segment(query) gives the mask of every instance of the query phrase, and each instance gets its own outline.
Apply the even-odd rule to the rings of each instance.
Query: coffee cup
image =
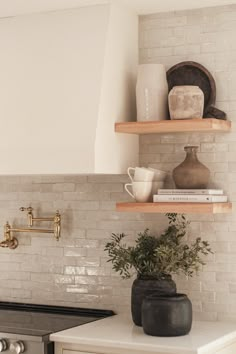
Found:
[[[127,171],[128,174],[132,182],[152,182],[154,177],[154,171],[151,171],[150,169],[142,167],[138,167],[132,168],[134,167],[129,167]]]
[[[162,181],[164,181],[167,175],[167,172],[157,169],[151,168],[149,167],[148,169],[153,172],[154,172],[154,174],[153,181],[157,182]]]
[[[152,182],[135,182],[135,181],[132,183],[125,184],[125,189],[129,195],[133,198],[138,202],[142,202],[144,203],[150,201],[150,199],[152,196]],[[131,188],[132,190],[132,192],[128,189]]]

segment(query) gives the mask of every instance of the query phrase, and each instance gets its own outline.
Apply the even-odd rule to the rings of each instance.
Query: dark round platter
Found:
[[[202,65],[198,63],[191,61],[187,61],[176,64],[167,71],[167,78],[169,91],[175,86],[190,85],[194,85],[200,87],[204,94],[204,112],[208,111],[209,107],[215,104],[216,96],[216,88],[215,81],[213,77],[209,71]]]

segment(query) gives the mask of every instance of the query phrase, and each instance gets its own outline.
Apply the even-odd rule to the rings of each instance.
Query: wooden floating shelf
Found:
[[[121,133],[136,134],[142,134],[165,133],[196,132],[215,132],[217,131],[226,132],[230,131],[231,127],[231,121],[209,118],[200,119],[196,118],[197,119],[177,120],[162,120],[158,121],[136,122],[121,122],[115,123],[115,132]]]
[[[129,212],[152,213],[167,213],[200,214],[207,214],[226,213],[230,213],[232,209],[232,203],[184,203],[170,202],[166,203],[162,202],[163,203],[116,203],[116,210],[122,212]]]

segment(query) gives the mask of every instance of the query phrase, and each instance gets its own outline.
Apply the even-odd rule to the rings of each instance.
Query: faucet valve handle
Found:
[[[31,227],[33,226],[33,209],[30,205],[29,207],[22,207],[21,206],[20,211],[27,211],[28,226]]]
[[[22,207],[18,210],[23,211],[27,211],[31,213],[33,210],[33,208],[29,206],[30,207]]]

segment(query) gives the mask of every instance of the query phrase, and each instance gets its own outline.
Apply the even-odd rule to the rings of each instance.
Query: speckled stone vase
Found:
[[[202,90],[197,86],[174,86],[170,92],[168,98],[170,117],[172,119],[183,119],[202,118],[203,114],[204,106],[204,95]]]
[[[142,303],[146,296],[153,294],[157,294],[161,295],[168,294],[172,294],[172,295],[176,293],[176,285],[174,281],[170,278],[160,280],[139,278],[135,279],[132,286],[131,305],[131,310],[133,322],[138,326],[142,326],[142,317],[141,313],[142,307]]]
[[[142,307],[142,324],[144,332],[149,335],[156,336],[163,336],[167,337],[174,336],[180,336],[188,334],[190,332],[192,324],[192,305],[187,295],[183,294],[177,294],[173,295],[163,296],[153,295],[149,296],[144,299]]]
[[[173,178],[177,189],[205,189],[207,188],[210,176],[210,172],[208,168],[198,160],[197,154],[198,146],[187,146],[183,149],[186,151],[186,157],[184,161],[173,170]]]

